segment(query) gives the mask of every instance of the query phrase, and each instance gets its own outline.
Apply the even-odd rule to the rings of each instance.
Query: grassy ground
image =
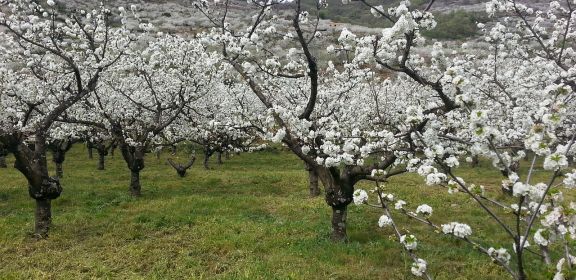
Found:
[[[159,279],[413,279],[409,272],[411,264],[393,238],[391,229],[378,229],[377,220],[381,213],[376,209],[351,206],[349,216],[349,244],[332,244],[329,240],[331,211],[321,198],[307,198],[306,174],[300,161],[288,153],[270,151],[236,156],[211,170],[205,171],[199,163],[191,169],[186,178],[179,178],[168,165],[152,156],[148,156],[146,168],[142,171],[143,197],[134,200],[128,194],[129,173],[119,155],[108,158],[105,171],[96,171],[96,160],[88,161],[85,149],[79,144],[69,154],[64,164],[63,195],[53,202],[53,226],[50,239],[36,242],[29,237],[33,224],[33,202],[27,195],[25,179],[13,168],[0,170],[0,279],[84,279],[90,278]],[[436,279],[503,279],[504,271],[464,243],[427,231],[412,222],[399,218],[399,222],[421,239],[418,254],[429,262],[429,269]],[[493,240],[492,246],[505,246],[510,249],[511,244],[497,242],[503,238],[492,222],[469,200],[461,196],[448,196],[444,190],[423,186],[422,179],[413,175],[405,175],[387,184],[389,189],[415,206],[424,202],[434,207],[433,221],[440,223],[451,221],[443,217],[458,217],[457,221],[469,223],[474,231],[473,236]],[[484,167],[461,171],[474,181],[496,189],[501,177]],[[546,273],[546,268],[537,269],[530,259],[531,277],[541,279]],[[449,205],[444,208],[434,206]]]

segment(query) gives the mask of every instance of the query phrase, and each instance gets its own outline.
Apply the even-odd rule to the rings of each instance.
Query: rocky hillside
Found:
[[[211,25],[205,16],[197,12],[193,7],[191,0],[103,0],[106,5],[115,8],[121,6],[128,7],[134,4],[138,6],[140,14],[145,21],[151,22],[161,30],[185,33],[194,32]],[[487,20],[483,11],[487,0],[437,0],[432,9],[437,15],[439,25],[437,29],[425,35],[431,38],[440,39],[461,39],[476,35],[476,23]],[[354,29],[366,29],[386,27],[389,23],[382,19],[374,18],[366,7],[361,3],[355,1],[347,5],[342,4],[341,0],[328,0],[328,7],[320,11],[320,17],[325,20],[321,23],[327,28],[340,29],[344,26]],[[65,9],[75,8],[92,9],[97,5],[98,1],[80,0],[56,0],[59,6]],[[244,15],[243,11],[247,6],[247,1],[233,0],[233,8],[232,15],[240,18]],[[544,8],[549,5],[550,0],[518,0],[518,2],[538,8]],[[315,10],[315,0],[301,0],[305,9]],[[411,0],[412,5],[420,7],[426,6],[429,0]],[[385,3],[389,6],[396,4],[401,0],[385,1],[369,1],[374,4]],[[286,9],[291,8],[288,3]]]
[[[434,11],[450,12],[455,10],[478,11],[483,11],[485,8],[485,4],[488,0],[437,0],[434,6]],[[546,8],[549,4],[551,0],[518,0],[517,2],[536,8]]]

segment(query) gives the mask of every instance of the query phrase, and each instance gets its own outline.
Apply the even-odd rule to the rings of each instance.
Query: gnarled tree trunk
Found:
[[[132,196],[137,197],[141,196],[140,171],[145,167],[144,162],[145,147],[140,146],[134,147],[129,145],[125,143],[121,143],[120,148],[123,157],[131,173],[131,177],[129,191]]]
[[[35,220],[35,234],[39,237],[47,237],[51,224],[52,220],[51,209],[51,199],[36,199]]]
[[[117,148],[118,145],[115,143],[113,143],[110,148],[110,154],[113,158],[114,157],[114,153],[116,148]]]
[[[62,162],[57,162],[55,163],[56,169],[56,175],[58,178],[62,178],[63,176],[63,166]]]
[[[86,145],[88,152],[88,157],[89,159],[93,159],[93,144],[89,139],[86,143]]]
[[[194,163],[196,158],[195,156],[191,156],[191,158],[187,164],[184,164],[176,163],[170,159],[167,160],[168,164],[173,167],[176,171],[178,175],[178,176],[182,178],[186,176],[186,173],[188,169],[192,167],[193,163]]]
[[[35,222],[34,234],[38,237],[43,238],[47,237],[51,224],[51,200],[58,198],[63,191],[58,178],[49,176],[46,155],[47,148],[45,142],[44,134],[40,134],[36,136],[36,143],[30,146],[14,141],[9,149],[15,156],[15,166],[26,178],[28,182],[28,190],[30,197],[36,201]]]
[[[140,171],[138,170],[131,170],[130,192],[131,195],[137,197],[141,196],[140,174]]]
[[[100,142],[95,145],[98,155],[98,164],[97,169],[100,170],[104,170],[105,168],[105,158],[108,154],[108,149],[110,148],[109,146],[107,147],[104,142]]]
[[[309,164],[305,163],[305,169],[306,169],[308,173],[309,183],[309,193],[310,197],[316,197],[320,195],[319,180],[317,172],[312,168]]]
[[[105,170],[105,155],[100,153],[99,152],[99,156],[97,169],[100,170]]]
[[[335,167],[328,168],[320,166],[314,168],[325,188],[325,198],[326,202],[332,209],[332,217],[331,221],[332,227],[331,239],[336,242],[346,242],[348,239],[346,229],[347,207],[353,200],[354,185],[357,181],[357,179],[350,175],[350,170],[345,167],[340,171]]]
[[[210,148],[206,147],[204,149],[204,156],[203,165],[206,170],[210,169],[209,166],[208,161],[209,163],[209,158],[212,156],[213,152]]]
[[[53,140],[49,143],[48,148],[52,151],[53,157],[53,161],[56,167],[56,177],[61,178],[63,177],[63,168],[62,168],[66,153],[71,149],[73,142],[69,139],[65,139],[63,140]]]
[[[52,152],[53,154],[53,161],[55,165],[56,171],[56,177],[61,178],[63,177],[63,169],[62,165],[64,160],[65,160],[65,152],[64,152],[57,147],[55,147]]]
[[[470,166],[471,168],[475,168],[479,166],[479,156],[477,155],[475,155],[471,157],[472,159],[471,163],[470,161]]]
[[[8,154],[8,150],[6,149],[2,146],[0,146],[0,168],[7,168],[6,158]]]
[[[5,155],[0,155],[0,168],[7,168],[6,157]]]
[[[339,242],[344,241],[344,242],[348,240],[346,228],[347,210],[347,205],[341,205],[343,206],[332,207],[332,219],[331,221],[332,229],[331,240]]]
[[[221,165],[222,163],[223,165],[222,157],[222,153],[223,152],[219,151],[217,153],[217,164]]]

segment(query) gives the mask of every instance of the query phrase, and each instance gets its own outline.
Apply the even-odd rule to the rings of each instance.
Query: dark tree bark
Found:
[[[145,148],[140,146],[136,147],[130,146],[125,143],[120,143],[120,148],[123,157],[131,173],[131,179],[130,184],[129,191],[132,196],[137,197],[141,196],[140,171],[145,167],[144,160]]]
[[[206,170],[210,169],[209,166],[209,158],[213,155],[214,151],[211,150],[210,147],[206,146],[204,148],[204,156],[203,165]]]
[[[0,168],[7,168],[6,157],[5,155],[0,155]]]
[[[130,192],[131,195],[135,197],[137,197],[141,196],[141,191],[140,176],[140,172],[138,171],[131,170]]]
[[[15,158],[15,168],[21,172],[26,178],[28,182],[28,192],[31,198],[36,201],[35,222],[34,233],[36,237],[43,238],[47,237],[51,224],[51,200],[58,198],[63,191],[58,178],[49,176],[46,155],[47,147],[44,134],[38,133],[35,137],[35,144],[28,145],[20,141],[18,136],[12,136],[5,140],[10,144],[7,145],[8,151],[14,154]]]
[[[353,175],[352,176],[351,168],[345,166],[340,172],[336,167],[328,168],[320,166],[313,167],[325,187],[325,198],[326,202],[332,209],[332,228],[331,239],[336,242],[346,242],[348,239],[346,229],[347,206],[352,202],[353,198],[354,185],[360,179]]]
[[[173,162],[172,159],[168,159],[167,161],[169,165],[173,167],[176,171],[179,177],[185,177],[186,175],[187,170],[192,167],[192,166],[195,161],[195,156],[192,156],[190,160],[187,164],[183,165],[183,164]]]
[[[116,148],[117,148],[118,145],[114,142],[111,146],[110,150],[110,154],[113,158],[114,157],[114,153]]]
[[[8,154],[8,150],[3,147],[0,142],[0,168],[7,168],[7,165],[6,158]]]
[[[35,234],[39,237],[43,238],[47,237],[51,224],[52,220],[51,209],[51,199],[36,199],[35,220]]]
[[[59,178],[63,178],[63,164],[61,162],[57,162],[55,163],[56,171],[56,176]]]
[[[93,144],[89,139],[86,143],[86,145],[88,152],[88,157],[89,159],[93,159]]]
[[[472,161],[470,162],[470,166],[471,168],[475,168],[479,166],[479,157],[478,155],[474,155],[473,157],[472,155]]]
[[[100,170],[105,170],[105,155],[99,153],[99,156],[97,169]]]
[[[217,164],[221,165],[223,164],[222,157],[222,153],[223,152],[219,151],[217,153]]]
[[[336,242],[347,241],[348,237],[347,236],[346,226],[347,210],[347,206],[341,206],[337,207],[332,207],[332,218],[331,222],[332,226],[332,230],[331,239]]]
[[[53,159],[52,159],[55,164],[56,170],[56,175],[59,179],[63,177],[63,163],[65,160],[65,156],[67,152],[72,148],[72,142],[69,138],[64,140],[54,140],[49,143],[48,148],[52,151]]]
[[[105,158],[108,154],[110,149],[114,142],[110,142],[109,145],[106,145],[106,142],[102,140],[103,141],[98,142],[94,145],[97,151],[98,155],[98,164],[97,169],[100,170],[105,170]]]
[[[310,197],[316,197],[320,195],[321,193],[319,186],[319,180],[317,172],[312,168],[309,164],[305,163],[305,169],[306,169],[308,173],[309,183],[309,193]]]

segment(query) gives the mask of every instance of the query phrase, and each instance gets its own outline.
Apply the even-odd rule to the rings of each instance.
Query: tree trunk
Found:
[[[475,168],[479,166],[479,157],[478,155],[474,155],[473,157],[472,155],[472,161],[470,163],[471,168]]]
[[[319,196],[321,192],[320,191],[319,187],[318,182],[319,181],[318,174],[309,164],[305,163],[305,169],[307,170],[309,178],[309,193],[310,197],[315,197]]]
[[[0,168],[7,168],[6,157],[7,156],[1,155],[0,158]]]
[[[96,150],[98,154],[98,161],[97,170],[104,170],[105,168],[105,158],[108,154],[108,149],[110,148],[106,146],[104,142],[105,141],[101,141],[96,144]]]
[[[61,162],[57,162],[55,163],[56,169],[56,175],[58,178],[62,178],[63,176],[63,167]]]
[[[331,239],[335,242],[346,242],[347,240],[346,225],[347,205],[351,203],[353,199],[354,184],[356,183],[358,179],[352,176],[348,167],[344,167],[341,172],[336,168],[316,167],[314,170],[322,182],[325,188],[325,201],[332,209],[332,228]]]
[[[208,161],[209,163],[209,158],[211,157],[212,153],[210,151],[206,150],[205,150],[204,154],[204,158],[203,163],[205,169],[208,170],[209,168]]]
[[[113,158],[114,157],[114,153],[116,148],[117,148],[117,144],[115,143],[111,145],[110,150],[110,154]]]
[[[93,159],[93,147],[91,143],[89,142],[87,143],[88,157],[89,159]]]
[[[141,146],[135,147],[130,146],[125,143],[120,143],[120,150],[129,170],[130,170],[131,174],[131,179],[129,189],[131,196],[137,197],[141,195],[140,172],[145,166],[144,161],[145,151],[145,147]]]
[[[35,235],[42,238],[47,236],[51,223],[51,215],[50,202],[60,196],[63,191],[58,178],[50,177],[49,175],[46,154],[47,149],[44,134],[39,133],[35,135],[35,143],[27,145],[21,142],[18,137],[9,143],[8,150],[14,155],[15,159],[14,167],[22,173],[26,178],[28,182],[28,192],[30,197],[36,201],[35,220],[35,226],[34,231]]]
[[[55,163],[55,167],[56,177],[61,178],[63,177],[63,167],[62,165],[65,159],[65,155],[66,151],[60,148],[58,143],[57,146],[52,148],[53,157],[52,161]]]
[[[346,224],[347,212],[347,206],[342,206],[338,207],[332,207],[332,227],[331,240],[335,242],[346,242],[347,240]]]
[[[99,153],[98,167],[96,168],[99,170],[105,170],[105,164],[104,166],[105,160],[105,155],[101,153]]]
[[[137,197],[141,196],[141,189],[140,180],[139,171],[131,171],[130,194],[131,193],[132,196]]]
[[[318,175],[314,170],[310,170],[308,171],[309,177],[309,193],[310,197],[316,197],[320,195],[322,193],[321,192],[319,188]]]
[[[35,226],[34,235],[40,238],[47,238],[48,234],[51,224],[51,199],[36,199],[35,222]]]
[[[221,165],[222,163],[223,165],[222,156],[222,152],[218,151],[220,152],[217,152],[217,164]]]
[[[208,170],[209,168],[208,162],[209,158],[210,157],[205,157],[203,163],[205,169]]]

